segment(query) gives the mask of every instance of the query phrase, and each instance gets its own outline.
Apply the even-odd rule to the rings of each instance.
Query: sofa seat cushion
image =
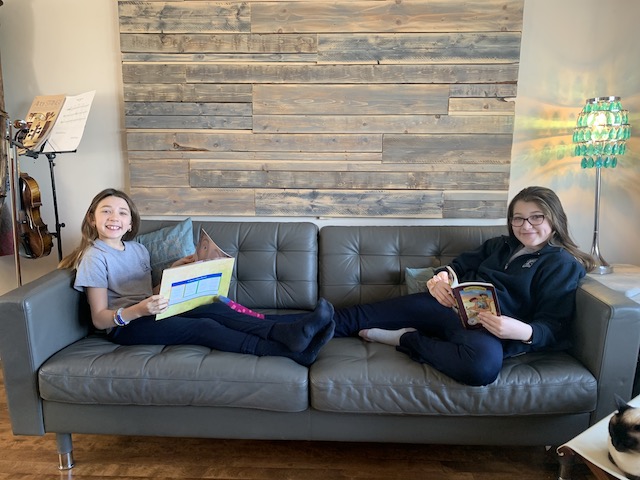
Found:
[[[206,347],[186,345],[170,346],[121,346],[96,336],[83,339],[65,348],[46,361],[39,371],[39,385],[41,396],[46,401],[80,404],[240,407],[283,412],[298,412],[308,409],[308,369],[285,357],[264,357],[216,351]]]
[[[329,412],[392,414],[503,416],[513,415],[564,414],[594,411],[598,395],[596,379],[582,364],[566,353],[529,354],[507,359],[497,380],[488,386],[470,387],[457,382],[427,365],[418,363],[389,346],[365,342],[357,338],[335,338],[322,349],[318,358],[310,369],[310,399],[312,408]]]

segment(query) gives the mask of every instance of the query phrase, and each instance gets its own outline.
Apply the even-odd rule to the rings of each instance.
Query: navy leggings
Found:
[[[395,329],[413,327],[419,331],[404,334],[397,349],[419,362],[429,364],[457,381],[471,385],[484,385],[494,381],[502,367],[503,351],[501,340],[483,330],[466,330],[451,309],[441,306],[429,293],[420,293],[374,303],[360,305],[336,310],[334,315],[336,337],[357,336],[361,329],[372,328]],[[265,319],[260,319],[237,312],[222,303],[214,303],[156,322],[153,316],[142,317],[132,322],[125,328],[113,328],[109,337],[116,343],[124,345],[145,344],[173,345],[182,344],[202,345],[216,350],[257,355],[276,355],[289,356],[290,352],[278,342],[267,340],[273,324],[280,322],[291,322],[299,319],[305,314],[267,315]]]
[[[456,313],[450,308],[443,306],[428,293],[419,293],[373,303],[358,305],[336,310],[334,316],[336,324],[335,337],[356,336],[361,329],[378,328],[394,330],[411,326],[418,331],[404,334],[397,349],[419,362],[428,364],[459,382],[471,385],[485,385],[494,381],[502,368],[504,352],[501,340],[483,329],[468,330],[463,327]]]
[[[109,335],[110,339],[116,343],[123,345],[151,344],[158,345],[180,345],[184,344],[199,345],[222,351],[258,355],[279,355],[286,356],[290,353],[284,345],[268,339],[272,327],[275,323],[296,321],[305,314],[278,315],[268,315],[262,319],[237,312],[223,303],[214,302],[194,309],[190,311],[158,321],[152,316],[142,317],[121,328],[114,328]]]

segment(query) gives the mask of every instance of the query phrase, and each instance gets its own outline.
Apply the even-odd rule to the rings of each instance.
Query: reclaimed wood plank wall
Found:
[[[504,218],[506,211],[524,0],[435,0],[253,1],[235,2],[150,0],[146,1],[119,1],[119,11],[127,148],[131,193],[143,215],[189,215],[447,218]]]

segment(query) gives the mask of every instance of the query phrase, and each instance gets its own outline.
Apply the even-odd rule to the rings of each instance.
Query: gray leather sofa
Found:
[[[72,467],[72,433],[225,438],[395,442],[493,445],[560,445],[614,410],[614,393],[630,399],[640,341],[640,306],[588,277],[578,289],[573,348],[569,352],[523,355],[507,360],[498,379],[491,386],[473,387],[458,384],[429,366],[416,363],[393,348],[352,338],[332,339],[309,370],[285,358],[225,353],[198,346],[119,346],[92,332],[84,298],[71,287],[73,272],[56,270],[0,298],[0,352],[13,432],[17,435],[56,434],[61,468]],[[318,227],[312,223],[240,222],[194,222],[194,230],[203,226],[223,249],[238,259],[229,296],[249,307],[269,311],[310,310],[321,295],[338,307],[406,294],[405,267],[439,266],[490,237],[507,232],[501,227],[342,226]],[[150,231],[172,222],[144,221],[143,230]]]

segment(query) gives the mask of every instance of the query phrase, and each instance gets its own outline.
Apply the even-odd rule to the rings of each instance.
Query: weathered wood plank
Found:
[[[162,186],[155,188],[142,188],[131,186],[130,193],[132,198],[139,210],[141,215],[184,215],[223,216],[235,215],[242,216],[246,215],[251,216],[256,216],[254,193],[247,189],[200,189],[188,187],[182,188],[167,188]]]
[[[475,191],[455,190],[447,190],[443,192],[443,197],[445,202],[455,202],[479,200],[486,201],[502,201],[506,204],[508,197],[508,192],[503,190],[479,192]]]
[[[454,219],[452,218],[461,219],[496,219],[506,217],[507,211],[506,201],[492,201],[474,200],[465,202],[446,202],[443,211],[443,218]]]
[[[220,102],[243,103],[252,102],[252,86],[245,84],[240,85],[232,84],[140,84],[129,84],[125,83],[123,87],[125,102],[208,102],[215,103]]]
[[[198,34],[164,34],[120,34],[121,52],[126,53],[173,53],[177,54],[192,53],[204,54],[209,53],[251,53],[274,54],[298,53],[317,54],[317,35],[313,34],[302,35],[298,34]]]
[[[508,191],[504,190],[502,191],[488,191],[484,192],[470,191],[444,191],[443,214],[443,218],[506,218],[507,212]]]
[[[173,160],[149,161],[140,162],[129,160],[130,185],[137,187],[156,187],[159,185],[166,187],[189,187],[189,163],[185,160]]]
[[[339,217],[378,217],[431,218],[442,218],[442,192],[434,191],[376,191],[368,190],[356,192],[345,190],[328,190],[323,191],[307,190],[256,190],[256,214],[267,216],[306,216]]]
[[[252,130],[252,118],[240,116],[211,116],[199,115],[181,116],[159,115],[151,116],[125,116],[125,127],[129,129],[137,128],[152,129],[218,129],[241,130]]]
[[[186,65],[174,64],[150,64],[144,63],[142,64],[126,64],[122,65],[123,79],[124,83],[180,84],[187,83],[186,72]]]
[[[502,98],[502,99],[515,97],[517,94],[517,85],[513,83],[492,83],[480,84],[459,83],[455,84],[450,84],[450,98],[465,97],[475,97],[482,98],[489,97]]]
[[[125,102],[125,128],[193,129],[241,129],[252,130],[251,105],[247,103],[199,103],[191,102],[187,103],[169,102]]]
[[[225,171],[267,171],[324,172],[328,171],[335,172],[407,172],[411,173],[420,172],[458,172],[475,173],[482,172],[509,173],[510,166],[508,162],[492,164],[485,164],[473,163],[465,164],[457,162],[453,163],[423,164],[395,164],[367,161],[347,161],[323,160],[310,162],[279,160],[265,160],[261,161],[245,160],[223,160],[217,159],[190,159],[189,166],[192,171],[200,170]]]
[[[469,116],[437,115],[286,115],[253,115],[253,128],[255,132],[268,133],[307,133],[311,132],[326,133],[405,133],[409,134],[422,133],[454,133],[458,134],[471,133],[512,133],[514,121],[513,115],[472,116],[470,111]]]
[[[505,101],[501,99],[491,98],[451,98],[449,101],[449,115],[506,115],[513,116],[515,113],[515,101]]]
[[[120,33],[210,33],[247,32],[251,31],[249,6],[247,2],[210,2],[206,1],[196,2],[187,1],[181,2],[153,2],[131,1],[119,1]]]
[[[442,192],[434,191],[376,191],[368,190],[356,192],[345,190],[327,190],[323,191],[307,190],[256,190],[256,214],[268,216],[307,216],[330,217],[378,217],[431,218],[442,218]]]
[[[262,151],[252,152],[248,151],[228,152],[182,151],[154,151],[129,151],[129,158],[137,160],[176,159],[189,159],[193,161],[197,160],[208,161],[231,161],[235,163],[250,162],[290,161],[299,162],[373,162],[382,163],[382,152],[374,152],[321,152],[299,151]]]
[[[444,83],[516,83],[518,75],[518,64],[506,64],[470,65],[464,64],[450,65],[298,65],[280,64],[276,65],[236,64],[185,64],[187,83],[249,83],[253,84],[268,83],[327,83],[348,84],[356,83],[371,84],[403,84],[416,83],[421,84]],[[144,65],[136,65],[137,69],[126,71],[126,83],[148,83]]]
[[[257,115],[306,115],[325,115],[329,114],[338,115],[352,114],[367,115],[383,115],[392,111],[396,114],[447,114],[447,109],[449,89],[447,85],[406,85],[396,90],[384,85],[308,85],[290,84],[288,85],[255,85],[254,90],[253,112]]]
[[[521,32],[473,33],[448,33],[402,34],[355,34],[347,36],[343,34],[323,34],[319,36],[318,51],[318,59],[320,63],[372,64],[452,64],[461,63],[468,64],[515,63],[519,62]]]
[[[221,151],[300,151],[331,152],[379,152],[382,148],[382,135],[331,135],[321,134],[279,135],[242,133],[212,132],[140,132],[132,131],[127,133],[127,142],[129,150],[200,151],[214,152]]]
[[[125,115],[171,115],[196,116],[200,115],[207,116],[215,115],[236,116],[250,116],[252,112],[252,108],[250,103],[208,103],[186,102],[124,102],[124,111]]]
[[[293,2],[262,3],[258,2],[251,4],[251,27],[253,33],[326,32],[407,32],[516,31],[522,31],[523,0],[485,0],[467,1],[445,0],[404,0],[402,1],[364,1],[303,3]]]
[[[405,162],[413,163],[452,162],[458,160],[462,163],[478,162],[489,163],[503,163],[509,161],[511,157],[512,135],[477,135],[473,134],[465,135],[398,135],[393,134],[384,136],[383,149],[383,162],[401,163]]]
[[[255,53],[245,54],[239,53],[235,54],[200,54],[196,53],[188,54],[140,53],[124,53],[121,60],[126,63],[156,62],[163,63],[272,63],[276,62],[303,63],[316,64],[318,59],[317,54],[287,54],[271,53],[259,54]]]
[[[458,171],[402,172],[350,172],[332,171],[316,172],[311,176],[305,171],[267,171],[191,170],[190,175],[190,185],[199,188],[276,188],[313,189],[328,189],[335,188],[351,190],[382,189],[405,190],[461,189],[474,190],[508,189],[509,172],[462,172]]]

